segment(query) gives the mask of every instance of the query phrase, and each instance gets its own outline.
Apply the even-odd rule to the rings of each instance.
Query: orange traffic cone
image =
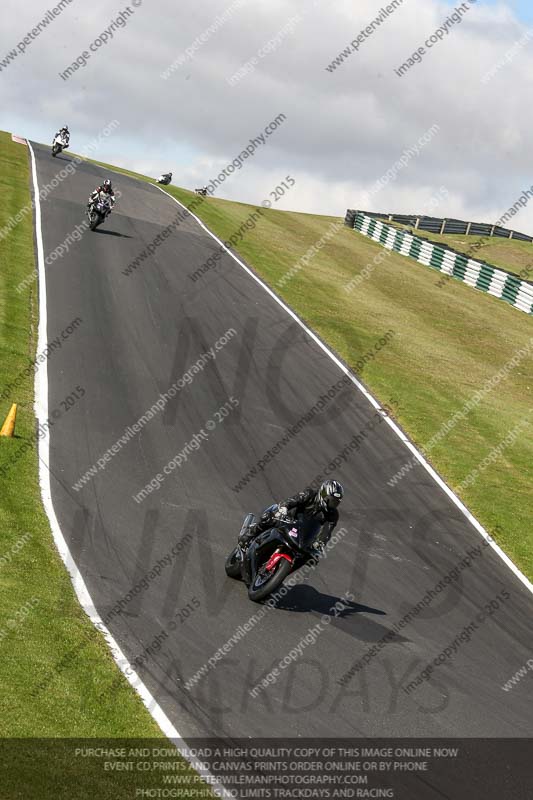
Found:
[[[15,429],[16,418],[17,412],[17,404],[12,404],[11,408],[0,431],[0,436],[13,437]]]

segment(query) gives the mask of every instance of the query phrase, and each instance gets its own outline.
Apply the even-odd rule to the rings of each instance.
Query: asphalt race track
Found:
[[[122,195],[111,218],[96,232],[86,231],[67,254],[47,266],[48,342],[78,318],[82,321],[48,358],[49,411],[59,410],[51,431],[50,467],[53,503],[60,526],[101,616],[168,717],[185,737],[216,735],[227,737],[520,737],[533,736],[533,682],[529,676],[507,693],[501,687],[533,654],[533,597],[421,465],[415,468],[393,489],[386,482],[411,457],[406,447],[353,385],[343,386],[341,369],[229,254],[194,282],[191,277],[220,246],[190,215],[128,276],[123,271],[180,212],[180,206],[153,186],[119,175],[111,176]],[[262,607],[249,602],[244,585],[225,578],[224,558],[234,544],[245,511],[256,511],[313,481],[372,419],[375,425],[335,474],[347,489],[340,524],[347,532],[303,585],[296,586],[188,690],[186,682]],[[84,163],[41,203],[45,257],[83,220],[88,193],[109,173]],[[410,622],[383,643],[366,665],[342,685],[338,680],[464,558],[469,550],[473,561]],[[78,490],[72,487],[185,372],[193,378]],[[72,159],[66,153],[53,160],[48,149],[34,144],[40,187]],[[251,697],[251,689],[316,627],[317,634],[268,687]],[[265,455],[323,397],[323,408],[266,462]],[[414,688],[403,690],[455,639],[455,652]],[[234,331],[213,358],[191,373],[191,367],[233,327]],[[196,436],[185,461],[166,476],[162,469]],[[165,480],[140,503],[133,499],[159,472]],[[354,595],[337,617],[332,608],[347,593]],[[256,474],[239,492],[233,489],[256,464]],[[220,411],[233,397],[240,405]],[[101,702],[113,702],[112,689]],[[123,612],[109,614],[120,603]]]

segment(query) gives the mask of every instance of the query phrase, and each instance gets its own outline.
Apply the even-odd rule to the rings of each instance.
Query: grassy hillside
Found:
[[[437,272],[391,252],[376,266],[375,258],[385,253],[381,246],[347,228],[340,229],[305,267],[295,270],[300,258],[330,231],[335,218],[263,208],[262,218],[234,248],[352,368],[389,328],[396,332],[392,341],[374,360],[366,364],[360,376],[382,403],[393,407],[395,418],[422,450],[463,406],[524,347],[517,366],[443,437],[426,451],[427,458],[529,578],[533,579],[533,328],[530,317],[500,301],[452,279],[436,287]],[[168,192],[189,207],[223,240],[229,240],[255,208],[251,206],[210,197],[202,200],[189,191],[170,186]],[[508,248],[516,253],[530,253],[528,244],[489,240],[486,246]]]
[[[34,370],[22,375],[35,356],[37,316],[36,282],[24,280],[35,270],[31,212],[0,241],[0,396],[0,418],[4,419],[13,401],[19,404],[15,439],[0,438],[1,501],[0,506],[0,734],[2,738],[27,737],[140,737],[161,739],[161,733],[141,701],[120,674],[101,635],[92,626],[80,608],[69,577],[56,550],[40,499],[33,405]],[[91,775],[87,761],[74,770],[70,764],[73,781],[57,785],[58,762],[73,760],[66,747],[61,754],[53,744],[28,745],[26,769],[16,757],[3,759],[1,798],[66,798],[88,796],[104,798],[132,797],[130,776],[105,774],[101,768]],[[28,148],[12,142],[9,134],[0,133],[0,231],[12,215],[30,203]],[[20,459],[15,455],[24,444],[31,445]],[[22,376],[18,386],[9,391],[8,386]],[[135,785],[144,785],[144,779],[136,774]],[[24,289],[18,293],[16,289],[23,280]]]

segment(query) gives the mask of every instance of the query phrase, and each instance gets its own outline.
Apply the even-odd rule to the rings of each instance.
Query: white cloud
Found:
[[[347,206],[355,207],[378,178],[434,123],[441,127],[433,142],[372,199],[373,210],[415,212],[442,185],[451,193],[438,214],[492,221],[506,211],[533,179],[526,166],[533,143],[533,113],[528,102],[533,74],[533,44],[528,44],[485,85],[482,79],[526,31],[504,3],[488,6],[480,2],[400,79],[394,72],[443,23],[452,7],[436,0],[407,0],[333,73],[325,69],[378,13],[382,4],[370,0],[308,3],[302,10],[286,0],[263,4],[246,2],[165,81],[159,76],[232,4],[231,0],[206,0],[200,5],[190,0],[145,0],[125,26],[66,82],[58,76],[125,6],[96,0],[88,6],[75,0],[55,22],[0,74],[0,99],[4,113],[2,126],[48,142],[57,125],[67,121],[73,132],[73,148],[80,150],[112,117],[121,121],[119,132],[107,141],[100,157],[156,175],[163,169],[173,170],[175,182],[192,188],[207,181],[238,154],[278,113],[286,113],[287,121],[250,160],[219,189],[220,196],[260,202],[287,173],[298,182],[277,207],[329,214],[343,214]],[[0,61],[48,9],[42,0],[21,6],[14,0],[3,0],[5,23],[1,36]],[[257,65],[252,73],[232,88],[227,80],[299,12],[304,19]],[[533,202],[513,218],[513,227],[533,234]]]

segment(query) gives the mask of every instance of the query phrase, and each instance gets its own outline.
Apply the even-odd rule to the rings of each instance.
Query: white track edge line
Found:
[[[476,530],[490,545],[507,566],[529,591],[533,594],[533,585],[495,541],[459,498],[431,466],[415,446],[393,420],[384,413],[383,418],[401,440],[417,459],[439,486],[443,490]],[[381,410],[381,405],[366,388],[335,355],[289,306],[284,303],[268,285],[264,282],[243,262],[192,212],[182,203],[159,186],[154,186],[160,191],[188,212],[211,237],[216,240],[227,253],[289,314],[350,379],[376,410]]]
[[[202,777],[207,779],[214,793],[229,800],[233,797],[198,759],[189,756],[186,751],[188,747],[185,741],[133,668],[97,612],[82,576],[72,556],[65,538],[61,530],[52,502],[50,481],[49,462],[50,439],[48,426],[46,435],[39,439],[38,451],[39,459],[39,479],[43,505],[49,520],[55,544],[70,576],[78,601],[93,625],[102,633],[116,663],[130,684],[138,694],[146,708],[165,736],[170,739],[181,754]],[[38,338],[37,351],[41,352],[47,346],[47,331],[46,280],[44,265],[44,250],[42,234],[42,222],[36,163],[33,147],[28,139],[28,146],[31,152],[38,268],[39,304]],[[45,369],[36,369],[35,382],[35,413],[39,424],[48,420],[48,361]]]

